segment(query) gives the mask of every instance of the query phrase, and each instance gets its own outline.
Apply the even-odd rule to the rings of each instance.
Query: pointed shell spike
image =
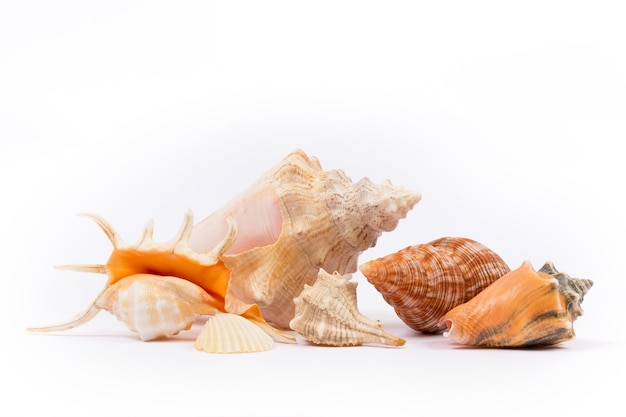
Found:
[[[139,240],[138,246],[140,246],[148,244],[153,241],[154,225],[154,220],[150,219],[146,224],[144,228],[143,234]]]
[[[98,225],[104,232],[112,244],[114,248],[121,248],[127,245],[111,224],[102,217],[96,214],[88,213],[79,213],[78,216],[86,217],[91,219],[98,224]]]
[[[218,313],[206,321],[194,344],[195,349],[213,353],[246,353],[266,351],[274,348],[274,342],[270,336],[249,320],[241,316],[227,313],[222,314]]]
[[[97,305],[99,300],[101,299],[110,287],[105,287],[98,295],[85,311],[77,315],[72,319],[66,322],[50,325],[38,327],[28,327],[26,331],[35,332],[44,332],[65,331],[82,325],[88,322],[96,316],[101,311],[101,307]]]
[[[45,327],[29,328],[28,331],[44,332],[68,330],[84,324],[94,317],[102,310],[106,310],[125,323],[130,330],[138,333],[142,341],[146,341],[176,335],[182,330],[188,330],[196,319],[203,315],[214,314],[218,311],[213,305],[215,301],[208,293],[198,286],[186,280],[174,277],[158,276],[147,274],[137,274],[125,278],[105,288],[96,298],[84,313],[65,323]]]
[[[228,226],[227,233],[223,240],[214,248],[206,254],[208,257],[212,257],[216,259],[220,258],[223,254],[227,252],[229,248],[233,245],[235,241],[237,236],[238,230],[236,221],[230,216],[226,218],[226,222]]]
[[[192,230],[193,224],[193,212],[190,210],[186,210],[183,221],[178,231],[167,244],[175,249],[179,244],[183,243],[186,245]]]
[[[61,265],[55,266],[55,269],[64,270],[69,270],[78,272],[82,272],[103,274],[107,273],[106,269],[106,265],[98,264],[68,264],[66,265]]]
[[[175,239],[162,243],[152,241],[153,222],[148,222],[137,245],[127,245],[109,223],[99,216],[89,215],[103,230],[114,245],[114,249],[106,265],[63,265],[57,268],[86,272],[105,273],[109,278],[103,290],[83,313],[65,323],[40,327],[29,327],[29,331],[45,332],[71,329],[87,322],[103,309],[108,311],[126,324],[129,329],[138,333],[143,340],[170,336],[189,328],[199,315],[212,314],[218,311],[224,311],[224,301],[230,273],[218,257],[235,241],[236,225],[232,219],[225,219],[228,227],[224,238],[213,251],[198,253],[191,250],[187,243],[193,218],[189,210]],[[259,326],[267,325],[258,310],[248,308],[241,313],[258,322]],[[278,339],[296,341],[277,330],[273,333]]]
[[[317,280],[312,286],[306,285],[301,294],[295,299],[296,315],[290,322],[290,327],[306,339],[314,344],[334,346],[350,346],[366,344],[380,344],[392,346],[401,346],[405,344],[405,340],[390,333],[383,328],[381,322],[368,319],[360,313],[357,307],[356,287],[357,283],[352,281],[336,272],[331,274],[320,268]]]

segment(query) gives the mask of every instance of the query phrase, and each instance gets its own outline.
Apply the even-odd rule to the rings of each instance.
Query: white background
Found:
[[[597,2],[475,2],[319,1],[124,2],[10,1],[0,4],[0,142],[2,298],[2,415],[127,416],[176,416],[487,415],[593,415],[602,407],[605,415],[623,415],[624,359],[624,199],[626,119],[626,15],[615,3]],[[441,336],[423,336],[408,329],[360,273],[356,273],[360,311],[408,341],[402,349],[373,346],[338,348],[279,344],[272,351],[246,355],[211,355],[193,350],[197,328],[166,342],[143,343],[106,312],[82,327],[60,334],[26,334],[25,327],[62,321],[83,310],[103,285],[105,277],[55,270],[54,264],[105,262],[112,248],[102,232],[75,212],[95,212],[107,218],[127,241],[135,241],[148,218],[156,221],[155,238],[166,241],[177,229],[187,208],[193,209],[198,220],[222,205],[297,148],[319,158],[324,169],[342,169],[355,181],[365,176],[421,191],[423,198],[393,232],[382,235],[376,247],[362,254],[360,263],[441,236],[467,236],[488,245],[515,268],[528,258],[538,269],[547,259],[571,275],[595,280],[582,306],[586,313],[574,323],[578,338],[547,350],[493,350],[457,348]]]

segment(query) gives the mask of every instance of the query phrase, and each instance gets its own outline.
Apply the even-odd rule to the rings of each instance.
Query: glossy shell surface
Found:
[[[492,283],[511,270],[502,258],[484,245],[474,240],[462,237],[444,237],[425,244],[410,246],[389,255],[362,264],[359,269],[367,279],[382,295],[388,304],[392,306],[397,314],[408,326],[417,331],[429,333],[442,331],[440,318],[451,309],[471,299]]]
[[[505,275],[468,302],[449,311],[440,321],[447,329],[443,336],[459,344],[488,347],[525,347],[554,345],[571,339],[575,336],[573,323],[582,313],[581,303],[585,295],[593,284],[592,280],[575,278],[557,271],[553,264],[548,263],[537,272],[527,260],[518,268]]]

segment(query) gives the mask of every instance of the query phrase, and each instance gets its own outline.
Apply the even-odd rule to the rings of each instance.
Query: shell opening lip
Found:
[[[441,321],[440,325],[445,327],[444,329],[443,336],[445,337],[449,337],[454,327],[454,322],[450,319],[445,319]]]

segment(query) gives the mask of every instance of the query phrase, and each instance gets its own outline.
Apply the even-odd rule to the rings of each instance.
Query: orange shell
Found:
[[[111,312],[145,340],[176,334],[180,330],[188,329],[196,315],[218,312],[229,312],[225,300],[231,272],[220,258],[236,239],[237,227],[231,218],[226,219],[228,228],[222,240],[213,249],[203,252],[193,251],[188,245],[193,223],[193,214],[189,209],[178,233],[168,242],[154,242],[153,237],[154,225],[152,221],[147,224],[139,241],[135,244],[127,244],[110,224],[102,217],[88,214],[103,230],[113,245],[113,251],[105,265],[67,265],[60,268],[81,271],[107,274],[108,279],[101,293],[82,314],[67,322],[50,326],[29,328],[33,331],[58,331],[70,329],[81,325],[92,319],[102,309]],[[262,316],[258,306],[253,304],[236,313],[251,321],[277,340],[294,344],[295,338],[270,326]],[[169,303],[171,308],[187,311],[182,321],[174,317],[164,317],[165,323],[160,327],[154,321],[153,312],[160,311],[163,303]],[[128,289],[132,290],[131,295],[141,293],[142,297],[133,296],[132,300],[120,304],[119,300],[130,298]],[[196,290],[193,297],[180,297],[181,293],[187,294]],[[170,329],[174,325],[166,320],[174,320],[176,329]],[[188,281],[189,285],[184,285],[181,280]],[[138,288],[132,284],[141,284]]]
[[[383,296],[387,303],[393,307],[400,318],[412,329],[423,332],[437,332],[441,330],[440,318],[451,309],[469,300],[493,282],[510,270],[501,257],[480,243],[467,238],[457,237],[444,237],[428,243],[407,247],[397,252],[361,265],[360,270],[367,279]]]
[[[470,301],[451,310],[440,320],[448,329],[443,335],[456,343],[469,345],[491,347],[520,347],[553,345],[574,338],[573,322],[582,312],[580,305],[584,296],[594,283],[590,280],[572,278],[557,271],[551,263],[546,263],[540,271],[535,271],[527,260],[517,269],[503,276]]]

